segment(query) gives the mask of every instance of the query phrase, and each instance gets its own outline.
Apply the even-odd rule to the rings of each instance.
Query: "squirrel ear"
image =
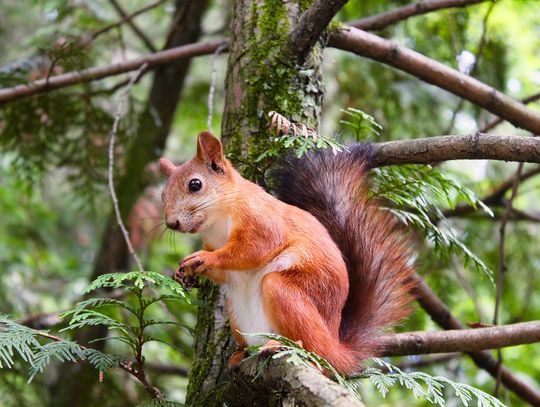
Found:
[[[205,131],[198,134],[197,145],[197,153],[196,157],[201,161],[210,165],[212,169],[217,172],[223,172],[223,165],[224,157],[223,148],[220,140],[214,136],[209,132]]]
[[[165,175],[169,177],[170,177],[176,167],[171,161],[165,158],[160,158],[159,162],[160,166],[160,171]]]

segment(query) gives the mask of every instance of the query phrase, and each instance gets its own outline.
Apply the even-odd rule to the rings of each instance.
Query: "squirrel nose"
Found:
[[[172,229],[173,230],[178,230],[180,227],[180,222],[177,220],[173,220],[175,221],[167,221],[166,223],[168,228]]]

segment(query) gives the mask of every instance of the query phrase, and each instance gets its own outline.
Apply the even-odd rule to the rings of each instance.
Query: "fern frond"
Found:
[[[276,353],[270,356],[271,359],[286,357],[286,361],[297,366],[301,365],[310,366],[314,364],[321,369],[325,369],[330,372],[339,384],[348,389],[360,398],[357,384],[349,381],[344,377],[338,373],[336,369],[325,359],[316,353],[308,351],[292,340],[278,334],[270,333],[252,333],[254,334],[240,333],[245,336],[261,337],[278,341],[281,345]],[[260,346],[250,346],[246,349],[256,355],[260,351]]]
[[[103,325],[113,329],[119,329],[127,335],[133,334],[133,328],[106,315],[94,310],[83,309],[74,314],[67,327],[60,331],[71,330],[87,326]],[[69,311],[65,314],[69,315]]]
[[[85,349],[84,354],[86,358],[95,369],[101,372],[104,372],[112,368],[118,368],[122,363],[126,362],[126,358],[122,355],[112,354],[106,354],[101,352],[94,349]]]
[[[438,376],[431,376],[422,372],[413,372],[407,373],[394,366],[389,363],[377,358],[374,358],[375,363],[389,372],[387,373],[378,368],[371,368],[365,369],[364,374],[377,389],[384,398],[391,387],[398,384],[412,391],[415,397],[427,400],[442,407],[446,406],[446,402],[443,396],[443,390],[447,387],[453,389],[454,393],[464,406],[468,406],[471,400],[476,399],[479,406],[486,407],[504,407],[503,403],[494,397],[470,385],[461,383],[454,382],[446,378]]]
[[[87,300],[77,303],[74,309],[66,311],[60,315],[61,318],[65,318],[69,316],[73,316],[77,314],[87,308],[98,308],[106,306],[118,306],[123,308],[127,310],[133,314],[136,314],[136,310],[126,302],[111,298],[103,297],[98,297],[94,298],[91,298]]]
[[[88,293],[100,288],[124,288],[135,287],[139,289],[143,289],[147,287],[151,287],[167,289],[185,300],[189,302],[190,301],[190,297],[184,287],[170,277],[159,274],[159,273],[147,271],[131,271],[133,272],[121,273],[111,273],[102,275],[95,279],[84,291],[84,293]]]
[[[50,362],[52,358],[54,358],[61,362],[76,362],[85,359],[84,350],[76,343],[68,341],[61,341],[57,342],[48,343],[40,347],[34,358],[30,372],[30,376],[28,380],[29,384],[33,380],[36,375],[43,372],[45,368]]]
[[[350,107],[346,109],[341,109],[341,111],[347,118],[347,120],[340,120],[340,123],[345,125],[353,131],[357,141],[370,141],[379,136],[382,130],[382,126],[370,115],[358,109]]]
[[[9,319],[8,316],[0,314],[0,368],[12,368],[14,364],[13,356],[17,353],[24,361],[32,364],[34,359],[36,350],[40,348],[40,344],[35,337],[35,334],[33,330],[27,327],[20,325]]]
[[[432,242],[436,251],[443,256],[454,252],[461,253],[465,260],[465,264],[471,262],[477,270],[483,273],[492,281],[492,273],[490,268],[465,245],[462,241],[457,238],[457,234],[446,220],[439,206],[446,205],[452,208],[460,201],[464,201],[473,206],[481,208],[492,217],[493,213],[477,198],[473,192],[429,166],[403,165],[375,169],[372,185],[372,197],[382,198],[390,203],[393,207],[383,209],[391,211],[400,221],[406,225],[414,227],[422,233],[426,239]]]

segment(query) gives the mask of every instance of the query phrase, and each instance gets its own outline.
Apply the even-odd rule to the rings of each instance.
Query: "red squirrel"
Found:
[[[334,154],[330,151],[314,151],[299,159],[292,157],[284,160],[272,174],[273,188],[279,199],[242,177],[224,156],[221,142],[208,132],[201,132],[197,139],[197,153],[190,161],[178,166],[163,157],[160,161],[161,171],[170,178],[163,192],[167,227],[180,232],[200,233],[204,248],[184,258],[181,263],[187,273],[202,274],[215,283],[224,286],[231,329],[240,349],[230,358],[229,367],[237,366],[243,359],[245,346],[265,343],[263,338],[241,334],[267,332],[276,333],[301,343],[304,348],[322,356],[341,373],[347,375],[359,372],[363,359],[377,355],[377,338],[383,328],[395,323],[410,314],[412,264],[408,241],[393,217],[368,200],[368,182],[366,173],[370,164],[371,148],[365,144],[352,145],[348,151]]]

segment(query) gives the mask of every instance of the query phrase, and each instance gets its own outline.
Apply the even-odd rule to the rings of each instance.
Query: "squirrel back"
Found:
[[[346,151],[335,154],[328,150],[313,151],[301,158],[289,156],[281,161],[271,173],[272,188],[280,200],[310,212],[323,224],[340,250],[345,261],[349,278],[349,291],[346,303],[343,309],[340,327],[340,341],[353,350],[357,361],[378,355],[377,339],[383,329],[396,323],[410,314],[411,290],[415,287],[411,278],[413,271],[409,240],[395,217],[380,208],[375,201],[368,198],[369,181],[367,176],[372,156],[372,149],[369,144],[354,144]]]

